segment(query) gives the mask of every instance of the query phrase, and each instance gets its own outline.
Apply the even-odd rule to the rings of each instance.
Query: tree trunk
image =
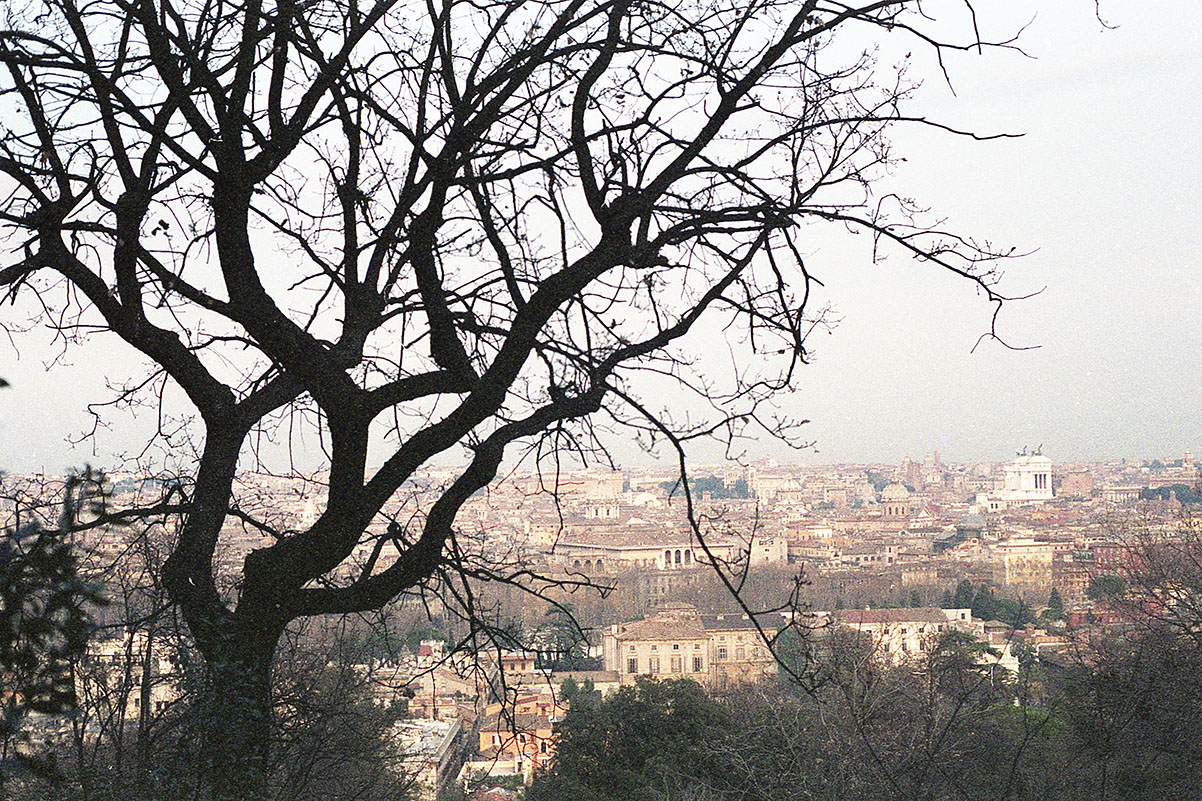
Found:
[[[216,640],[206,643],[202,649],[206,662],[206,685],[202,695],[196,701],[196,730],[200,738],[201,780],[215,801],[254,799],[261,797],[267,772],[267,761],[272,725],[271,673],[274,654],[282,628],[249,627],[232,620],[232,625],[223,626]]]
[[[150,729],[152,721],[152,686],[155,679],[154,670],[155,659],[154,652],[155,639],[158,631],[153,618],[147,628],[143,650],[140,656],[140,673],[138,689],[140,698],[139,707],[139,717],[136,735],[136,763],[135,786],[140,790],[145,790],[148,780],[152,757],[150,749]]]

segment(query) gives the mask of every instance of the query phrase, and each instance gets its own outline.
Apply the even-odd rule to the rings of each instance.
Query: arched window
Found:
[[[596,569],[600,572],[603,568],[602,560],[598,559],[595,564]]]
[[[691,550],[684,550],[684,556],[685,564],[692,564],[692,557]]]
[[[670,567],[672,563],[672,552],[669,550],[665,550],[664,557],[665,567]]]

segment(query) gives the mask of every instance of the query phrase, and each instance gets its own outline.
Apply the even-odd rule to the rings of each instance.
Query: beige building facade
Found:
[[[702,615],[691,605],[671,604],[642,620],[611,626],[603,637],[603,650],[606,670],[619,671],[621,684],[632,684],[639,675],[657,678],[690,678],[710,687],[721,687],[757,681],[776,672],[776,663],[754,621],[744,614]],[[782,621],[760,621],[767,634],[773,634]]]
[[[1053,562],[1056,556],[1058,543],[1041,541],[1026,537],[1017,537],[1003,541],[992,548],[992,562],[994,581],[1011,589],[1030,602],[1041,602],[1047,598],[1053,585]]]
[[[970,609],[943,609],[930,607],[926,608],[847,610],[819,613],[820,619],[870,636],[873,649],[884,661],[895,664],[916,658],[928,652],[942,634],[949,630],[957,630],[980,636],[983,632],[980,622],[973,622]]]
[[[675,532],[652,526],[627,526],[599,526],[578,530],[562,537],[554,548],[551,561],[569,570],[586,574],[619,572],[632,569],[676,570],[709,567],[709,557],[689,532]],[[707,549],[721,563],[732,564],[746,554],[749,546],[729,537],[706,538]],[[787,544],[782,544],[779,550],[787,554]]]

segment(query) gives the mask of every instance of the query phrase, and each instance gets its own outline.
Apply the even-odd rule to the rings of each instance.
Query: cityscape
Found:
[[[0,801],[1167,801],[1202,798],[1202,472],[1196,431],[1202,388],[1190,360],[1202,347],[1201,147],[1202,4],[1090,0],[246,0],[21,0],[0,9]]]
[[[1198,542],[1190,505],[1199,502],[1199,465],[1188,451],[1177,458],[1059,464],[1039,449],[1024,448],[1005,463],[946,464],[936,452],[898,464],[791,466],[769,460],[693,466],[686,494],[674,469],[658,466],[580,469],[551,475],[514,470],[466,501],[456,522],[464,558],[492,568],[462,583],[478,593],[475,607],[454,607],[449,582],[402,598],[371,627],[339,631],[340,670],[351,671],[355,688],[388,722],[381,731],[389,756],[380,758],[419,798],[435,800],[468,786],[511,795],[547,770],[555,757],[559,726],[584,687],[601,698],[645,680],[690,680],[716,696],[803,679],[788,668],[783,632],[804,632],[813,644],[840,630],[862,635],[872,659],[892,669],[913,670],[955,631],[977,645],[976,665],[996,683],[1047,682],[1078,665],[1099,637],[1127,637],[1149,599],[1132,604],[1146,547]],[[72,542],[88,572],[101,580],[114,603],[97,611],[102,633],[90,640],[75,673],[84,714],[36,720],[37,739],[45,748],[75,741],[96,747],[133,722],[149,731],[180,713],[189,680],[178,631],[145,617],[155,556],[146,547],[166,534],[165,529],[82,528]],[[325,505],[324,475],[298,479],[244,472],[238,476],[238,508],[261,521],[253,528],[232,517],[223,530],[218,582],[235,602],[244,557],[280,531],[310,527]],[[351,582],[363,569],[384,570],[405,546],[396,521],[414,521],[459,473],[450,468],[426,470],[385,506],[337,578]],[[136,474],[115,472],[104,477],[106,504],[135,509],[161,494],[160,482]],[[18,500],[62,493],[63,480],[38,474],[5,476],[5,515],[19,515]],[[540,592],[495,592],[487,580],[518,576]],[[311,646],[330,647],[333,628],[305,632]],[[736,581],[735,593],[719,577]]]

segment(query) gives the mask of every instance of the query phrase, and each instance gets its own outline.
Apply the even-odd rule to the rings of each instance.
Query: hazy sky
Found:
[[[1028,54],[965,55],[948,62],[956,95],[935,75],[923,87],[921,107],[929,116],[978,131],[1023,132],[1023,138],[980,143],[918,131],[894,133],[898,151],[908,159],[889,180],[943,213],[955,228],[1033,254],[1005,265],[1000,291],[1015,296],[1042,289],[1038,297],[1006,306],[998,329],[1014,345],[1039,345],[1037,350],[1010,351],[990,341],[969,352],[988,326],[991,309],[968,285],[899,257],[874,266],[859,242],[814,241],[809,261],[843,322],[811,343],[816,360],[803,374],[800,391],[781,402],[790,413],[808,418],[817,453],[775,456],[809,462],[896,461],[938,449],[946,460],[1000,460],[1039,443],[1055,461],[1117,457],[1176,457],[1186,450],[1202,453],[1202,384],[1195,359],[1202,351],[1202,99],[1202,3],[1164,0],[1102,0],[1102,16],[1117,28],[1107,31],[1095,20],[1091,0],[1016,1],[988,4],[1006,9],[1002,30],[1033,20],[1020,42]],[[0,374],[14,385],[0,392],[0,468],[22,471],[108,461],[110,454],[68,449],[62,432],[90,426],[82,404],[101,395],[105,372],[120,370],[124,356],[79,351],[66,366],[46,372],[49,337],[37,333],[0,342]],[[136,438],[121,431],[104,438],[114,449],[133,448]]]
[[[1016,296],[1043,289],[1038,297],[1006,306],[999,319],[1000,332],[1013,344],[1040,348],[1016,353],[990,341],[969,352],[988,327],[990,308],[970,288],[898,257],[874,268],[852,251],[822,250],[812,259],[844,321],[815,342],[816,359],[787,408],[810,419],[817,450],[804,461],[902,460],[937,449],[950,460],[1004,459],[1026,445],[1039,446],[1055,460],[1179,456],[1184,449],[1202,453],[1202,381],[1197,360],[1202,345],[1202,4],[1148,0],[1102,3],[1103,19],[1119,27],[1105,31],[1093,17],[1092,2],[1009,3],[1016,17],[1042,6],[1021,41],[1030,56],[962,57],[950,65],[956,96],[940,80],[928,80],[923,91],[933,115],[981,131],[1021,131],[1024,138],[981,143],[918,134],[894,136],[908,160],[896,178],[962,230],[1033,254],[1005,265],[1000,291]]]

